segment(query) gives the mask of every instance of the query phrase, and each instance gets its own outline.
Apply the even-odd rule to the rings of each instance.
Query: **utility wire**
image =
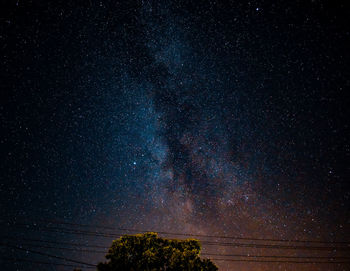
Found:
[[[292,263],[315,264],[350,264],[350,261],[333,261],[334,257],[327,258],[325,257],[324,258],[329,260],[327,261],[307,261],[285,260],[267,260],[245,259],[231,259],[223,258],[225,259],[219,258],[211,258],[211,260],[216,261],[220,261],[243,262],[249,262],[272,263]],[[90,267],[96,267],[96,265],[91,264],[66,258],[37,251],[33,251],[33,250],[20,247],[9,244],[4,244],[0,243],[0,245],[7,247],[25,251],[44,256],[46,256],[72,262],[86,265]],[[251,257],[264,257],[289,258],[295,258],[292,256],[288,256],[284,257],[278,256],[248,256]],[[231,254],[233,255],[227,255],[225,256],[247,257],[247,255],[235,255]],[[222,255],[219,254],[215,256],[224,256],[226,255]],[[336,257],[339,258],[349,258],[347,257]],[[310,259],[313,258],[317,258],[315,257],[309,257]],[[210,253],[205,255],[210,256]],[[297,257],[300,258],[307,258],[305,257]]]
[[[336,261],[332,262],[318,261],[290,261],[262,260],[254,260],[234,259],[217,259],[211,259],[211,260],[216,261],[220,261],[241,262],[249,262],[270,263],[290,263],[311,264],[321,264],[319,263],[328,264],[343,264],[350,263],[350,262],[342,262]],[[96,268],[96,266],[79,266],[67,264],[59,263],[54,263],[38,261],[24,259],[20,259],[16,258],[17,259],[4,258],[3,260],[7,261],[9,263],[23,262],[27,262],[37,264],[53,265],[58,266],[62,266],[80,268],[88,268],[88,269],[92,268]]]
[[[333,260],[325,261],[306,261],[284,260],[263,260],[241,259],[225,259],[211,258],[212,261],[220,261],[241,262],[249,262],[270,263],[291,263],[312,264],[350,264],[350,261],[331,261]],[[79,263],[82,264],[89,265],[87,266],[78,266],[66,264],[56,263],[43,262],[39,261],[35,261],[23,259],[5,259],[13,262],[21,261],[41,264],[56,265],[66,266],[73,267],[90,268],[94,268],[97,266],[86,263],[80,262],[74,260],[68,259],[62,257],[58,257],[51,255],[40,253],[42,255],[53,257]],[[30,252],[35,252],[33,251],[26,249],[22,249]],[[245,255],[231,255],[234,256],[247,256]],[[253,257],[259,257],[257,256],[250,256]],[[13,249],[12,245],[7,247],[12,247]],[[224,255],[219,255],[222,256]],[[264,257],[266,256],[261,256]]]
[[[101,253],[106,254],[107,252],[108,251],[94,250],[90,250],[75,248],[60,247],[50,246],[45,245],[31,244],[21,243],[20,246],[27,247],[42,248],[49,249],[66,250],[81,252],[97,253]],[[8,244],[11,245],[15,245],[13,244]]]
[[[350,257],[344,256],[288,256],[268,255],[264,255],[236,254],[228,254],[208,253],[202,253],[199,255],[206,256],[219,256],[234,257],[238,257],[257,258],[283,258],[290,259],[288,258],[295,259],[350,259]]]
[[[96,265],[79,261],[72,259],[67,258],[42,252],[24,248],[8,244],[4,243],[0,243],[0,246],[2,246],[15,249],[24,251],[29,252],[31,253],[40,255],[49,257],[63,260],[80,264],[85,264],[83,265],[91,266],[95,267]]]
[[[110,247],[95,245],[89,245],[81,243],[77,243],[65,242],[57,241],[45,240],[29,238],[25,238],[20,237],[16,238],[12,237],[8,237],[4,236],[6,237],[1,237],[8,240],[11,240],[18,241],[18,239],[25,241],[38,242],[43,243],[56,244],[67,245],[84,247],[89,248],[98,248],[107,249]]]
[[[259,258],[279,258],[306,259],[327,259],[331,260],[336,259],[350,259],[350,257],[342,256],[294,256],[272,255],[258,255],[236,254],[229,254],[207,253],[201,253],[202,256],[219,256],[234,257],[238,257]],[[29,246],[39,248],[48,248],[62,250],[71,250],[80,252],[82,251],[94,253],[107,253],[104,251],[88,250],[84,250],[76,248],[64,248],[62,247],[44,246],[36,244],[21,244],[24,246]],[[53,242],[56,243],[61,243],[70,245],[70,243],[64,242]],[[43,240],[36,240],[30,239],[33,241],[41,241]],[[74,245],[85,245],[83,244],[79,244],[75,243]],[[50,242],[50,241],[43,241],[45,242],[51,243]]]
[[[77,268],[97,268],[93,266],[86,266],[69,264],[59,263],[54,263],[39,261],[24,259],[18,258],[12,259],[14,258],[3,258],[3,260],[9,263],[25,262],[37,264],[51,265],[58,266],[74,267]]]
[[[290,249],[313,250],[333,250],[335,251],[350,250],[350,245],[346,247],[344,246],[316,246],[294,245],[289,245],[267,244],[259,244],[239,243],[235,242],[205,241],[199,241],[203,244],[210,245],[224,246],[243,247],[263,248],[278,249]],[[17,224],[17,226],[24,226],[30,230],[36,230],[53,232],[60,233],[73,234],[77,234],[89,236],[106,237],[113,237],[111,238],[120,237],[122,233],[117,234],[97,232],[94,232],[82,230],[70,229],[58,227],[50,227],[35,225],[21,224]]]
[[[163,231],[153,231],[161,234],[176,235],[181,236],[204,237],[210,238],[229,239],[243,240],[260,241],[279,242],[308,243],[331,244],[346,244],[350,245],[350,241],[327,241],[309,240],[287,239],[283,239],[261,238],[251,238],[232,236],[207,235],[201,234],[179,233]],[[46,223],[76,226],[85,227],[102,228],[100,229],[117,230],[135,232],[153,232],[151,231],[139,230],[137,229],[119,228],[103,226],[82,224],[67,222],[52,220],[39,220]]]
[[[27,229],[34,229],[36,228],[44,231],[57,232],[70,233],[76,233],[95,236],[108,237],[114,237],[119,236],[124,234],[122,233],[110,233],[96,232],[83,230],[77,229],[72,229],[60,227],[52,227],[36,225],[24,224],[19,223],[13,226],[16,226],[23,227]]]
[[[345,251],[350,250],[350,247],[336,247],[316,246],[299,246],[295,245],[287,246],[289,245],[261,244],[240,243],[232,242],[217,242],[201,241],[202,245],[207,245],[236,247],[257,248],[278,249],[284,249],[305,250],[314,250],[335,251]]]
[[[289,260],[285,261],[273,260],[255,260],[237,259],[222,259],[212,258],[209,260],[216,261],[221,261],[240,262],[250,262],[269,263],[291,263],[310,264],[322,264],[320,263],[327,264],[350,264],[350,261],[293,261]]]
[[[342,256],[292,256],[264,255],[258,255],[236,254],[228,254],[208,253],[201,253],[202,256],[216,256],[237,257],[258,258],[282,258],[303,259],[331,259],[329,260],[336,259],[350,259],[350,257]],[[81,252],[97,253],[101,253],[105,254],[107,253],[106,251],[92,250],[87,250],[75,248],[58,247],[50,246],[44,246],[36,244],[21,244],[21,246],[27,246],[37,248],[45,248],[60,250],[65,250]]]

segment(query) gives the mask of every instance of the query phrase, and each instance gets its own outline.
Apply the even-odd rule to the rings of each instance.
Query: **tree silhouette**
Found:
[[[158,237],[157,233],[150,233],[131,235],[124,235],[117,240],[113,241],[112,245],[109,250],[106,256],[107,262],[98,264],[98,271],[117,271],[121,270],[126,271],[137,271],[141,270],[154,271],[162,270],[171,271],[180,270],[203,271],[214,271],[219,269],[208,259],[201,259],[199,256],[201,247],[199,241],[194,239],[181,240],[175,239],[169,239]]]

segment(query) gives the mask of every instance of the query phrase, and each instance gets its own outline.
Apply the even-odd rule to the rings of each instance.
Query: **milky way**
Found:
[[[8,5],[1,25],[1,39],[4,44],[2,81],[5,90],[2,95],[1,115],[3,135],[1,203],[5,212],[2,216],[2,230],[4,237],[12,236],[14,244],[21,244],[23,237],[108,246],[113,239],[53,232],[40,232],[30,229],[34,225],[57,226],[54,221],[93,225],[92,230],[101,230],[96,226],[194,234],[256,238],[312,240],[328,242],[350,240],[348,168],[349,146],[345,132],[348,127],[345,89],[349,86],[348,49],[349,29],[345,25],[345,8],[328,6],[322,1],[283,3],[255,2],[226,4],[206,1],[197,5],[176,1],[90,2],[80,6],[72,3],[23,3],[19,1]],[[344,252],[267,249],[205,245],[205,241],[214,239],[203,237],[203,253],[304,256],[346,256]],[[216,261],[221,270],[346,270],[350,264],[314,264],[227,262]],[[52,253],[94,263],[103,260],[103,254],[68,252],[55,249]],[[36,270],[37,265],[18,264],[5,264],[7,270]],[[15,253],[1,247],[3,256],[13,259]],[[71,270],[56,266],[50,270]],[[29,259],[46,260],[37,255]],[[216,238],[220,243],[228,240]],[[18,252],[22,259],[26,253]]]

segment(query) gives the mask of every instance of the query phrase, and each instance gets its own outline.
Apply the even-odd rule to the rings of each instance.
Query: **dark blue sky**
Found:
[[[17,241],[24,235],[38,238],[38,232],[26,230],[12,223],[41,223],[42,219],[153,230],[165,230],[194,233],[332,241],[350,239],[348,166],[349,146],[347,135],[349,104],[346,92],[349,87],[349,44],[348,11],[341,3],[332,5],[319,1],[252,1],[245,3],[204,1],[199,4],[176,1],[157,2],[149,1],[88,1],[81,3],[30,1],[10,1],[2,8],[0,37],[2,50],[1,79],[1,187],[2,231],[4,235],[18,236]],[[77,236],[48,234],[50,240],[74,240]],[[310,266],[286,266],[287,270],[311,270]],[[258,270],[280,270],[277,266],[257,265]],[[103,257],[78,255],[81,259],[97,261]],[[247,266],[235,264],[236,270],[249,270]],[[312,270],[329,270],[327,265],[321,265]],[[12,257],[13,253],[2,248],[2,254]],[[6,265],[7,270],[17,270],[11,265]],[[30,270],[23,267],[18,264],[18,270]]]

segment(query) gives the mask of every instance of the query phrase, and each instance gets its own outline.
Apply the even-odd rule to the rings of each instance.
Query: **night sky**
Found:
[[[131,229],[252,238],[291,239],[325,241],[350,241],[350,204],[348,123],[350,75],[349,65],[350,9],[340,2],[329,3],[321,0],[272,1],[115,1],[33,1],[11,0],[1,4],[0,46],[1,50],[0,91],[1,147],[1,183],[0,187],[1,239],[8,244],[25,247],[23,238],[101,245],[108,247],[114,239],[45,230],[45,227],[84,229],[79,225],[58,224],[54,221],[93,225],[83,230],[109,232],[100,226]],[[350,264],[303,264],[215,261],[222,270],[246,271],[301,270],[350,270]],[[3,246],[0,250],[2,257],[1,270],[72,270],[72,267],[41,265],[16,261],[16,258],[52,262],[62,261]],[[306,256],[345,256],[347,251],[317,251],[208,246],[204,244],[203,253]],[[93,263],[103,260],[103,254],[44,248],[27,247],[35,250]]]

